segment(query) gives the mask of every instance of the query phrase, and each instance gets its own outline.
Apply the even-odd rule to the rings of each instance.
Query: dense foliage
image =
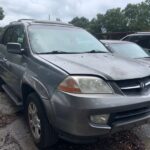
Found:
[[[75,17],[70,23],[74,24],[76,26],[82,27],[94,34],[108,32],[127,32],[132,31],[130,32],[137,31],[150,31],[150,0],[146,0],[146,1],[136,4],[128,4],[124,9],[118,8],[110,9],[104,14],[97,14],[97,16],[91,20],[86,19],[88,18],[83,17],[79,18],[80,17]]]
[[[0,19],[1,21],[4,17],[4,12],[1,6],[0,9]],[[2,27],[0,27],[0,34],[2,30]]]
[[[4,12],[2,7],[0,7],[0,19],[1,21],[4,17]]]

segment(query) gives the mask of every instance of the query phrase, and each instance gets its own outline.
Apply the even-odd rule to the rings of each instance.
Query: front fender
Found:
[[[34,89],[35,92],[39,95],[41,100],[41,104],[43,105],[44,109],[45,112],[50,123],[51,123],[52,125],[55,120],[54,115],[54,111],[50,101],[50,95],[46,87],[45,86],[36,76],[35,76],[27,73],[23,76],[22,85],[25,84],[29,85],[32,89]]]

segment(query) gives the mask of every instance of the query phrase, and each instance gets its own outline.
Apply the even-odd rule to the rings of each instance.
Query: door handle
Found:
[[[7,59],[3,57],[0,57],[0,62],[4,63],[7,62]]]
[[[1,59],[4,61],[2,62],[7,62],[7,59],[5,58]]]

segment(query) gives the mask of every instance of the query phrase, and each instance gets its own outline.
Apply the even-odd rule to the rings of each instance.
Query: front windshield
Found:
[[[29,33],[29,37],[31,45],[33,52],[38,53],[49,53],[55,51],[59,51],[67,53],[82,53],[90,51],[103,52],[108,52],[106,48],[94,37],[86,31],[82,29],[78,28],[66,27],[57,26],[39,25],[30,25],[28,29]]]
[[[149,56],[141,47],[136,44],[132,43],[112,43],[114,44],[110,44],[111,49],[117,54],[121,55],[122,56],[133,58],[138,58],[149,57]]]

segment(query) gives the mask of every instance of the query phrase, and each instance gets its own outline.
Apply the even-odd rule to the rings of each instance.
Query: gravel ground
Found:
[[[4,93],[0,93],[0,150],[37,150],[37,149],[34,144],[31,137],[22,114],[18,113],[18,109]],[[69,143],[62,140],[59,141],[55,146],[48,150],[150,150],[150,125],[148,124],[147,124],[142,126],[138,127],[131,131],[125,131],[115,134],[110,137],[104,139],[100,139],[98,143],[86,145],[76,144]]]

